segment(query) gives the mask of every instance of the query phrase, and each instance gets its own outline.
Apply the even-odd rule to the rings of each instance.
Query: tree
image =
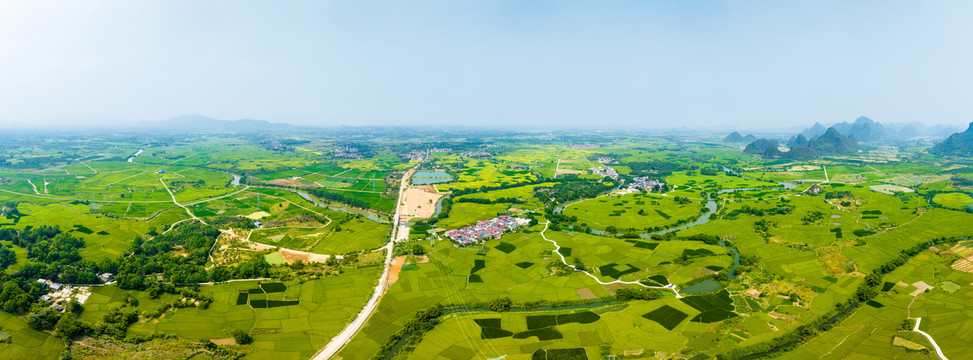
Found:
[[[640,289],[632,288],[622,288],[617,290],[615,295],[617,300],[623,301],[632,300],[652,300],[659,299],[661,296],[657,291],[653,291],[645,288]]]
[[[0,248],[0,270],[3,270],[17,262],[16,261],[16,257],[15,253],[11,250],[7,248]]]
[[[69,312],[80,315],[84,310],[84,309],[83,305],[74,299],[72,298],[70,302],[68,304],[67,308]]]
[[[0,304],[2,304],[2,310],[8,313],[15,314],[22,314],[30,308],[31,301],[31,297],[13,281],[8,281],[4,283],[0,292]]]
[[[32,328],[36,330],[52,330],[60,319],[61,313],[51,307],[44,307],[38,311],[28,314],[24,319],[27,324]]]
[[[413,245],[412,246],[412,254],[418,256],[423,255],[425,254],[425,250],[423,246],[419,244],[415,244]]]
[[[80,320],[76,314],[70,313],[62,315],[55,326],[55,334],[64,339],[69,340],[84,334],[84,333],[88,331],[88,327]]]
[[[512,306],[512,300],[508,297],[504,297],[502,298],[497,298],[490,302],[489,307],[492,311],[501,312],[505,312],[510,310]]]
[[[252,336],[248,333],[244,331],[235,328],[232,332],[232,336],[237,343],[237,344],[244,345],[249,344],[253,342]]]
[[[573,261],[575,268],[579,270],[583,270],[585,269],[585,265],[581,259],[580,257],[574,257]]]

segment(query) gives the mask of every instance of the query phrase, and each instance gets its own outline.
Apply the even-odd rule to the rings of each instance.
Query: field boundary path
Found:
[[[199,221],[205,225],[209,225],[205,221],[195,216],[190,209],[186,206],[178,202],[174,194],[168,187],[166,183],[162,179],[158,179],[163,185],[166,190],[172,198],[172,202],[176,205],[183,208],[193,219]]]
[[[388,281],[392,264],[394,244],[399,230],[400,214],[400,208],[398,205],[401,201],[408,181],[419,166],[420,165],[416,165],[405,173],[400,183],[399,194],[396,200],[396,211],[392,223],[392,233],[388,243],[386,245],[386,257],[383,271],[372,295],[362,309],[350,323],[311,359],[316,360],[323,360],[330,359],[340,351],[346,344],[350,342],[377,308],[379,302],[390,285]]]
[[[948,360],[937,343],[936,342],[931,335],[919,329],[920,324],[922,317],[916,319],[916,323],[914,327],[913,331],[921,334],[925,336],[930,342],[933,346],[936,351],[937,355],[943,360]]]
[[[37,186],[28,178],[27,181],[33,188],[33,191],[36,193],[34,194],[40,195],[40,193],[38,190]]]
[[[559,244],[555,241],[547,238],[544,233],[549,229],[550,222],[549,220],[545,222],[545,227],[540,234],[543,239],[554,244],[556,248],[554,253],[558,255],[563,263],[575,271],[581,272],[589,276],[601,285],[616,284],[625,284],[638,285],[646,288],[659,289],[667,289],[672,290],[675,294],[676,298],[682,298],[675,286],[676,285],[671,284],[664,286],[652,286],[646,285],[637,281],[629,281],[617,280],[609,282],[604,282],[594,275],[585,270],[576,268],[575,266],[567,263],[564,255],[559,252],[560,248]]]
[[[94,175],[97,175],[99,172],[97,170],[86,163],[85,162],[81,162],[81,163],[90,169],[94,172]]]

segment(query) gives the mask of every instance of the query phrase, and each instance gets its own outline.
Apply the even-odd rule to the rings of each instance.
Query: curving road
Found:
[[[380,300],[388,288],[388,281],[391,267],[394,243],[399,231],[400,213],[400,203],[404,192],[407,187],[406,183],[418,167],[417,165],[406,172],[401,181],[399,195],[396,204],[396,212],[393,218],[392,227],[392,233],[389,241],[386,245],[386,258],[383,271],[372,295],[362,309],[350,323],[311,359],[315,360],[326,360],[332,357],[357,334],[371,315],[375,311]]]
[[[919,329],[920,324],[921,320],[921,316],[920,318],[916,318],[916,323],[914,327],[913,331],[921,334],[925,336],[930,342],[933,346],[938,356],[943,360],[948,360],[937,343],[932,337],[932,336],[925,332]]]

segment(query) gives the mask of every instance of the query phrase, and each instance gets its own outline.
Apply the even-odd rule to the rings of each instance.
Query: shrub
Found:
[[[253,339],[251,335],[247,332],[235,328],[232,332],[232,336],[237,343],[243,345],[252,343]]]

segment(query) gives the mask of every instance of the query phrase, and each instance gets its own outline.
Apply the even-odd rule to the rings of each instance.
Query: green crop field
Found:
[[[680,220],[693,219],[698,217],[703,206],[696,200],[685,204],[680,204],[675,201],[673,196],[667,196],[655,194],[627,194],[629,195],[601,197],[569,205],[563,212],[568,216],[576,216],[589,226],[603,231],[610,226],[616,228],[618,233],[629,229],[643,229],[656,227],[663,228],[676,223]]]
[[[236,303],[238,292],[253,288],[258,282],[242,282],[201,287],[202,293],[213,297],[213,302],[207,309],[185,308],[170,311],[160,319],[132,325],[129,331],[134,334],[172,333],[187,339],[225,339],[234,328],[255,332],[254,343],[248,347],[248,358],[258,359],[277,358],[300,359],[309,358],[349,321],[371,293],[380,269],[372,267],[347,272],[338,277],[307,281],[303,283],[286,282],[287,288],[283,293],[267,295],[274,298],[299,300],[298,305],[270,308],[254,308]],[[110,307],[121,305],[127,293],[138,298],[139,310],[152,310],[174,297],[151,299],[143,292],[128,292],[112,287],[96,288],[86,304],[86,311],[82,318],[95,320],[104,315]]]
[[[0,342],[0,357],[7,359],[57,359],[65,348],[64,342],[56,337],[50,334],[32,329],[21,319],[6,313],[0,312],[0,331],[6,336],[0,336],[9,339],[9,343],[4,343]]]
[[[950,358],[963,358],[969,334],[967,301],[973,294],[973,224],[970,162],[962,157],[930,154],[922,139],[896,145],[861,143],[858,152],[797,160],[744,151],[744,144],[723,142],[725,134],[673,135],[603,132],[516,133],[401,128],[394,130],[344,128],[330,132],[109,133],[84,137],[20,133],[0,137],[0,358],[101,359],[110,351],[130,358],[308,359],[322,349],[363,310],[368,319],[335,356],[341,359],[603,359],[607,358],[732,359],[766,357],[936,359],[930,343],[906,322],[916,318]],[[399,183],[412,168],[448,180],[434,186],[445,198],[432,218],[396,222]],[[525,225],[474,225],[502,214],[529,219]],[[470,226],[479,239],[464,243],[450,239],[446,231]],[[73,284],[71,291],[56,293],[45,282]],[[394,225],[412,233],[391,242]],[[374,308],[365,304],[378,291]]]
[[[969,209],[973,203],[973,198],[964,193],[947,193],[943,194],[936,194],[933,198],[933,202],[945,207],[955,209]]]

